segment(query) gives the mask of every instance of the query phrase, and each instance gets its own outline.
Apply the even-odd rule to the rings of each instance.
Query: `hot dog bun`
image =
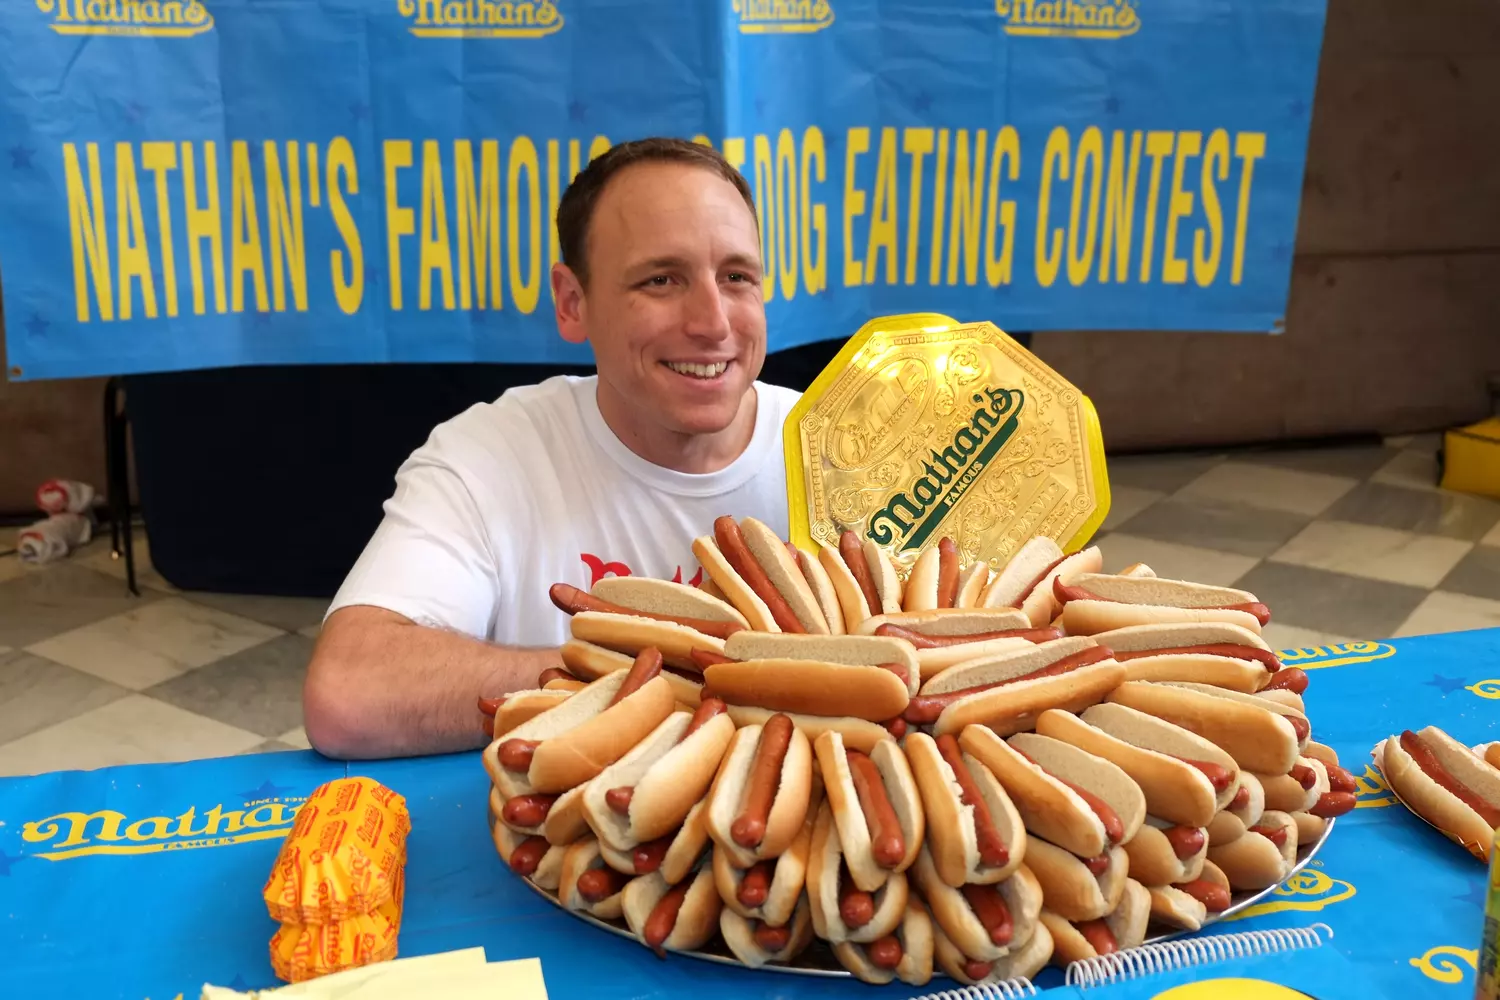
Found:
[[[859,626],[859,634],[874,635],[881,625],[893,625],[926,635],[937,636],[960,636],[993,631],[1029,628],[1029,620],[1016,608],[949,608],[881,614],[868,619]]]
[[[887,969],[877,965],[871,960],[866,946],[848,941],[833,945],[833,952],[843,966],[863,982],[879,985],[886,984],[899,977],[902,982],[915,986],[925,985],[932,977],[934,944],[933,925],[927,910],[914,894],[909,894],[905,912],[893,935],[901,946],[901,958],[895,969]]]
[[[734,569],[719,547],[712,534],[697,537],[693,542],[691,548],[709,578],[728,602],[744,616],[753,630],[765,632],[778,632],[782,631],[764,600],[753,591]]]
[[[970,724],[985,724],[1003,736],[1033,728],[1038,715],[1051,707],[1077,711],[1097,702],[1123,680],[1124,668],[1109,658],[1056,675],[1017,681],[959,698],[943,710],[934,727],[934,735],[960,731]],[[944,671],[923,685],[921,695],[941,694],[1022,677],[1097,645],[1090,638],[1068,637],[973,660]]]
[[[1271,692],[1249,695],[1202,683],[1180,681],[1160,682],[1165,686],[1198,692],[1244,705],[1267,709],[1302,728],[1306,735],[1297,737],[1298,754],[1310,739],[1311,725],[1304,711],[1294,706],[1266,696],[1276,693]],[[1265,773],[1283,773],[1277,771]]]
[[[593,904],[578,893],[578,878],[589,869],[606,867],[600,852],[598,841],[591,837],[584,837],[567,848],[561,866],[557,893],[559,901],[566,909],[582,911],[604,920],[617,920],[623,916],[623,889]]]
[[[1151,912],[1151,896],[1139,882],[1126,878],[1119,903],[1102,919],[1116,942],[1117,951],[1137,947],[1143,943]],[[1069,963],[1098,957],[1099,953],[1075,924],[1049,909],[1043,911],[1040,918],[1052,936],[1054,944],[1052,963],[1065,968]]]
[[[1201,651],[1185,651],[1199,646],[1243,646],[1270,654],[1274,653],[1258,634],[1242,627],[1221,622],[1138,625],[1095,634],[1094,639],[1119,654],[1148,652],[1154,650],[1185,650],[1121,659],[1127,669],[1127,679],[1155,681],[1193,681],[1218,686],[1248,694],[1257,691],[1269,681],[1271,673],[1258,659]]]
[[[807,896],[800,896],[790,924],[791,931],[787,946],[778,951],[767,951],[756,942],[755,932],[758,922],[747,919],[726,906],[720,913],[719,927],[725,942],[738,959],[749,968],[758,968],[766,964],[789,962],[803,951],[813,939],[813,930]]]
[[[1276,884],[1286,877],[1295,863],[1298,840],[1297,825],[1287,813],[1268,810],[1262,814],[1255,828],[1249,830],[1242,836],[1226,844],[1209,846],[1208,858],[1226,877],[1235,890],[1260,890]],[[1256,829],[1284,830],[1284,841],[1279,846],[1267,837],[1257,833]]]
[[[706,823],[711,839],[726,852],[737,867],[748,868],[757,861],[779,856],[795,839],[805,820],[812,792],[813,762],[810,742],[801,731],[794,728],[782,765],[779,782],[766,822],[764,837],[753,851],[734,842],[730,829],[740,812],[744,792],[749,784],[763,725],[752,725],[737,729],[708,794]]]
[[[706,800],[701,800],[693,806],[672,838],[657,870],[669,884],[675,884],[692,873],[710,843],[706,823]],[[627,875],[650,874],[636,868],[635,851],[618,851],[600,842],[601,855],[608,866]]]
[[[503,818],[504,805],[507,800],[498,787],[492,787],[491,798],[491,810],[501,824],[522,836],[542,835],[553,845],[568,845],[589,832],[582,806],[584,785],[579,785],[557,797],[542,822],[529,826],[508,821]]]
[[[1174,928],[1190,931],[1200,930],[1207,915],[1207,909],[1203,903],[1188,893],[1169,885],[1157,885],[1148,887],[1150,898],[1150,916],[1152,920]]]
[[[1326,765],[1339,766],[1339,758],[1336,752],[1331,747],[1313,740],[1309,740],[1302,749],[1303,754],[1323,762]]]
[[[1273,702],[1292,709],[1306,716],[1305,703],[1301,695],[1289,690],[1281,689],[1272,689],[1255,692],[1255,697]]]
[[[1257,774],[1256,778],[1261,784],[1264,791],[1265,808],[1290,813],[1311,809],[1321,795],[1330,790],[1326,767],[1320,762],[1308,757],[1299,757],[1296,764],[1312,772],[1315,781],[1306,789],[1294,774],[1269,775]],[[1294,773],[1304,773],[1294,766]]]
[[[1257,823],[1264,811],[1264,791],[1258,779],[1249,771],[1241,770],[1233,786],[1229,804],[1217,812],[1206,828],[1211,846],[1226,844],[1245,834],[1246,830]],[[1246,802],[1241,806],[1231,805],[1243,787],[1246,792]]]
[[[1132,604],[1198,609],[1217,609],[1232,605],[1258,603],[1258,598],[1254,594],[1243,590],[1188,581],[1160,578],[1101,573],[1096,571],[1082,574],[1067,582],[1071,585],[1086,590],[1104,600]]]
[[[902,610],[903,586],[895,564],[889,555],[873,541],[867,538],[862,543],[863,552],[880,600],[880,607],[871,609],[872,614],[882,613],[887,614],[895,613]]]
[[[829,634],[829,628],[827,620],[797,560],[788,549],[785,541],[765,523],[753,517],[744,517],[739,522],[745,541],[754,557],[781,596],[785,599],[803,628],[810,634]]]
[[[1026,842],[1025,828],[1009,796],[989,768],[970,754],[963,753],[964,762],[981,796],[1008,856],[1005,865],[987,866],[981,858],[975,827],[975,807],[965,804],[952,769],[940,753],[934,738],[916,731],[908,736],[903,745],[927,815],[926,843],[940,879],[956,889],[966,883],[993,884],[1008,878],[1024,861]]]
[[[1172,723],[1206,738],[1229,754],[1241,768],[1261,773],[1287,773],[1299,755],[1296,731],[1278,710],[1289,711],[1275,704],[1214,689],[1212,693],[1175,683],[1128,681],[1122,683],[1106,696],[1108,702],[1127,706]]]
[[[989,565],[983,561],[976,561],[961,573],[957,598],[955,607],[961,609],[970,609],[979,607],[983,591],[989,581],[991,573]]]
[[[931,544],[924,548],[912,565],[905,582],[902,595],[902,612],[929,611],[938,608],[939,573],[941,557],[937,544]]]
[[[560,655],[565,667],[572,673],[585,681],[592,681],[616,671],[629,669],[633,662],[633,657],[589,642],[574,638],[564,643],[560,650]],[[702,686],[701,680],[694,680],[687,676],[665,670],[660,674],[672,688],[674,698],[681,704],[695,708],[700,703]]]
[[[1182,829],[1201,838],[1197,850],[1186,858],[1180,858],[1165,831],[1180,826],[1150,815],[1134,837],[1123,845],[1129,859],[1129,874],[1146,886],[1193,881],[1198,878],[1207,855],[1208,843],[1206,828],[1182,826]]]
[[[902,714],[910,698],[909,685],[894,673],[874,665],[855,665],[782,657],[714,664],[705,671],[705,682],[712,693],[732,705],[751,705],[780,711],[827,716],[851,716],[878,723]]]
[[[1086,599],[1068,601],[1063,608],[1061,616],[1063,626],[1069,635],[1090,635],[1132,626],[1173,623],[1182,624],[1221,622],[1237,625],[1258,634],[1260,630],[1259,620],[1253,615],[1239,610],[1227,610],[1124,603]]]
[[[799,548],[797,556],[798,566],[827,625],[828,634],[843,635],[848,631],[837,592],[829,575],[817,557]]]
[[[604,576],[589,589],[591,596],[628,608],[650,613],[736,624],[749,629],[748,620],[729,603],[698,588],[661,579],[635,576]]]
[[[651,646],[658,649],[667,665],[695,672],[698,668],[690,656],[693,650],[723,654],[725,641],[680,624],[607,612],[581,612],[571,617],[571,637],[633,657]]]
[[[903,873],[892,873],[873,893],[873,915],[869,921],[854,928],[845,923],[840,908],[841,869],[844,858],[831,806],[826,798],[820,805],[816,818],[809,857],[806,885],[815,935],[833,945],[845,942],[868,943],[893,932],[904,914],[909,892],[907,876]]]
[[[734,724],[727,714],[716,715],[690,736],[683,738],[693,718],[684,712],[673,712],[633,749],[586,784],[582,799],[586,821],[600,840],[618,851],[627,851],[645,841],[656,839],[679,827],[693,805],[701,799],[711,783],[734,732]],[[625,816],[608,806],[606,797],[611,788],[634,788]]]
[[[734,867],[726,851],[716,848],[713,853],[712,866],[717,888],[726,906],[747,920],[758,920],[772,927],[785,925],[791,918],[804,889],[813,828],[816,814],[810,814],[801,833],[788,849],[775,859],[773,873],[765,903],[750,908],[739,901],[738,894],[747,870]]]
[[[563,859],[566,853],[567,847],[549,844],[538,865],[528,879],[540,888],[554,892],[558,887]],[[496,848],[502,859],[509,867],[514,850],[529,838],[525,835],[517,833],[498,819],[498,796],[492,791],[491,809],[494,815],[491,832]]]
[[[1488,859],[1494,828],[1472,807],[1425,772],[1402,745],[1398,734],[1390,737],[1377,748],[1376,763],[1391,788],[1406,807],[1440,830],[1456,838],[1471,851]],[[1429,726],[1415,733],[1432,752],[1438,763],[1464,788],[1493,810],[1500,810],[1500,772],[1437,726]]]
[[[1055,541],[1049,537],[1039,535],[1032,538],[1022,545],[1004,566],[990,580],[981,594],[979,606],[989,608],[1009,607],[1020,609],[1024,598],[1065,554]]]
[[[729,704],[729,714],[737,727],[758,726],[775,714],[785,714],[792,720],[796,728],[812,741],[827,731],[839,732],[846,746],[869,753],[879,741],[893,739],[891,733],[880,724],[850,716],[821,716],[789,712],[780,713],[761,707]]]
[[[1038,717],[1037,732],[1072,744],[1118,765],[1143,791],[1148,812],[1174,822],[1195,826],[1206,826],[1216,811],[1232,799],[1234,775],[1240,770],[1232,758],[1212,742],[1182,728],[1123,705],[1098,704],[1078,716],[1052,709]],[[1202,770],[1184,762],[1184,758],[1219,766],[1229,772],[1229,784],[1218,790]]]
[[[970,960],[947,936],[935,922],[933,926],[934,940],[934,956],[940,968],[951,978],[967,986],[979,986],[1004,982],[1009,979],[1035,976],[1050,960],[1054,947],[1051,935],[1043,923],[1038,919],[1025,943],[1011,949],[1005,957],[988,963],[988,974],[978,979],[969,976],[967,966]]]
[[[1070,585],[1075,579],[1085,575],[1097,573],[1102,567],[1102,554],[1098,546],[1091,546],[1064,558],[1047,573],[1022,599],[1021,610],[1026,613],[1033,627],[1039,627],[1050,623],[1061,609],[1061,605],[1054,595],[1054,579]]]
[[[984,889],[998,891],[1010,913],[1012,928],[1010,943],[1004,946],[995,944],[965,897],[961,888],[950,887],[938,875],[929,852],[923,847],[912,870],[917,884],[929,907],[935,923],[960,951],[975,960],[990,961],[1000,959],[1023,947],[1033,934],[1042,905],[1042,889],[1037,879],[1024,863],[1008,879]]]
[[[495,737],[503,736],[530,719],[561,704],[573,692],[563,691],[522,690],[506,695],[498,707],[495,717],[493,732]],[[631,664],[627,658],[626,668]]]
[[[1479,756],[1490,766],[1500,771],[1500,740],[1486,744],[1482,744],[1474,748],[1474,752]]]
[[[1041,887],[1046,908],[1069,920],[1087,920],[1102,918],[1117,906],[1124,888],[1129,867],[1129,859],[1123,847],[1113,845],[1105,853],[1109,862],[1101,875],[1094,875],[1081,858],[1033,835],[1028,841],[1027,863]]]
[[[1145,820],[1145,799],[1139,787],[1115,764],[1059,740],[1031,733],[1018,733],[1004,741],[982,726],[969,726],[958,736],[961,747],[989,767],[1009,794],[1028,831],[1086,859],[1102,854],[1110,844],[1105,825],[1086,800],[1066,784],[1074,784],[1104,801],[1118,814],[1124,832],[1117,842],[1129,841]],[[1028,838],[1028,857],[1032,845]]]
[[[692,877],[670,931],[659,947],[666,951],[692,951],[702,947],[714,934],[718,927],[722,904],[714,885],[711,870],[702,865]],[[646,937],[648,921],[657,905],[673,888],[658,872],[632,879],[620,893],[623,915],[627,924],[638,941],[649,946]]]
[[[817,558],[829,580],[838,601],[846,632],[853,634],[872,613],[861,587],[846,563],[837,547],[824,543],[819,546]]]
[[[819,636],[744,632],[738,634],[725,644],[725,655],[741,661],[782,659],[853,666],[874,666],[891,663],[900,665],[906,673],[908,695],[917,693],[919,669],[916,652],[911,643],[899,638],[869,635],[849,635]]]
[[[594,777],[638,743],[672,712],[676,703],[669,683],[659,675],[614,705],[609,704],[628,677],[626,671],[618,671],[602,677],[548,711],[541,713],[495,740],[486,751],[486,758],[496,755],[501,744],[510,739],[539,741],[525,774],[500,766],[497,757],[491,775],[506,798],[529,793],[561,793]]]
[[[922,803],[906,755],[894,740],[880,741],[868,755],[882,781],[883,788],[898,824],[904,850],[897,862],[889,867],[880,864],[873,849],[872,831],[856,790],[845,746],[838,732],[827,732],[817,738],[814,748],[826,796],[832,810],[844,859],[854,883],[862,890],[873,892],[893,873],[905,871],[913,862],[924,838],[926,827]]]
[[[953,667],[964,666],[999,655],[1026,650],[1036,644],[1022,637],[1001,637],[949,646],[919,649],[916,653],[923,683],[933,679],[939,674]]]

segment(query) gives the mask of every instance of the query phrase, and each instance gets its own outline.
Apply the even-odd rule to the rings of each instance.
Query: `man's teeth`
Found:
[[[727,368],[728,362],[720,362],[706,365],[702,364],[674,362],[667,362],[668,367],[681,374],[702,378],[713,378],[723,373]]]

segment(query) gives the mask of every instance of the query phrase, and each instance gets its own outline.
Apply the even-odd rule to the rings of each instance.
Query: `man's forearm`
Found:
[[[330,616],[311,661],[304,694],[305,723],[310,742],[323,753],[340,758],[367,758],[451,752],[475,748],[485,742],[476,699],[534,687],[541,670],[561,663],[556,649],[519,649],[494,646],[457,633],[417,625],[394,613],[365,607],[344,609]]]

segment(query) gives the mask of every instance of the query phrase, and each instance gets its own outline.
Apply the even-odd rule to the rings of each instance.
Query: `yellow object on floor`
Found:
[[[1443,470],[1440,485],[1449,490],[1500,498],[1500,417],[1492,417],[1474,424],[1446,431],[1444,435],[1443,454]]]

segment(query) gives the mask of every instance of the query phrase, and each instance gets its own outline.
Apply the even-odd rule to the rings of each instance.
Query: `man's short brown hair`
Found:
[[[751,189],[742,174],[719,153],[710,146],[670,137],[652,137],[615,145],[587,165],[572,181],[562,196],[557,210],[556,225],[562,261],[586,284],[587,280],[586,244],[589,228],[597,201],[612,177],[632,165],[655,162],[680,163],[709,170],[735,186],[749,208],[758,228],[758,217]]]

